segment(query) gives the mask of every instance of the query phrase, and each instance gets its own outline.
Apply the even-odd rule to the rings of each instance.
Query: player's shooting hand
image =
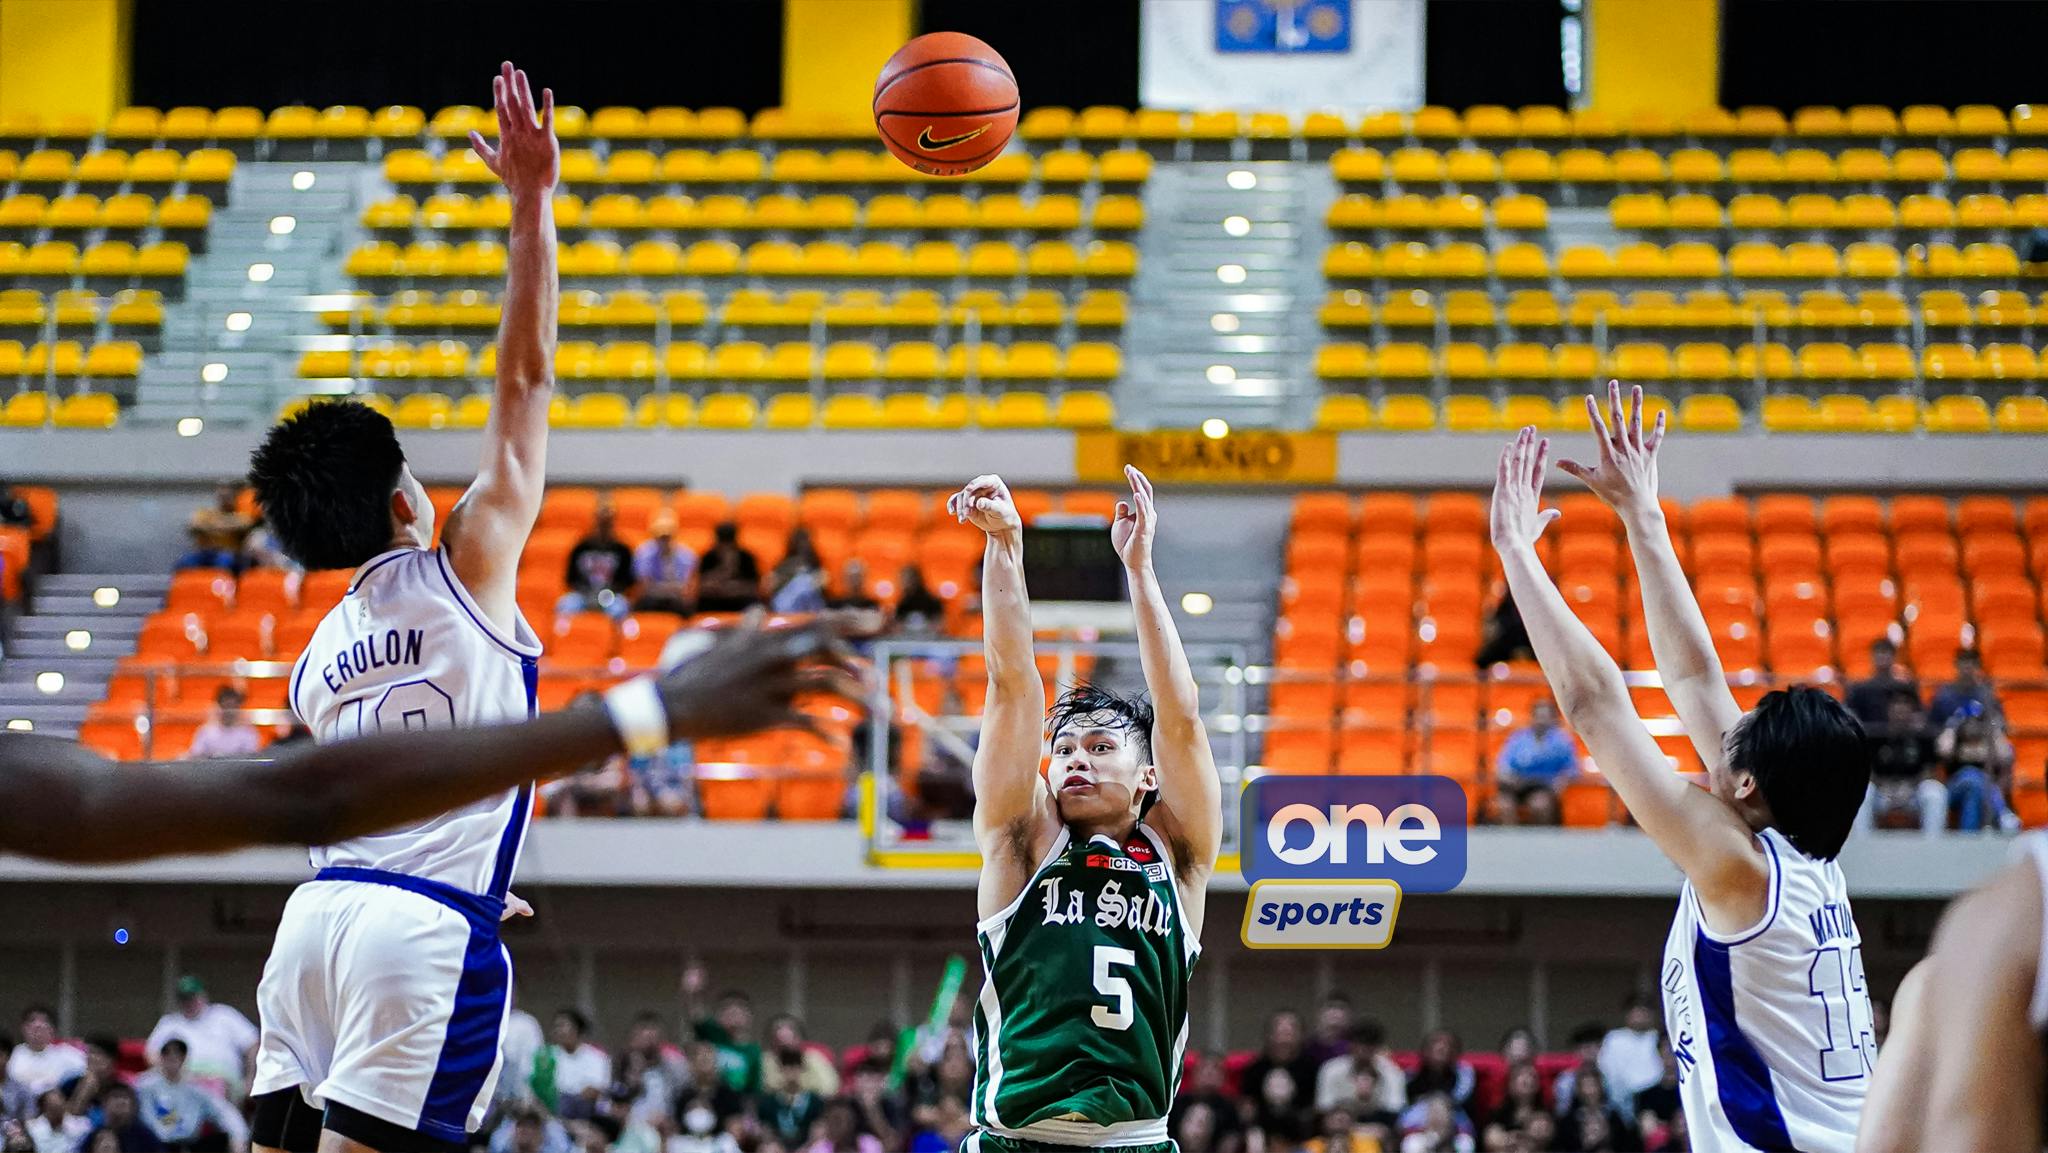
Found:
[[[1496,550],[1503,553],[1519,548],[1533,546],[1548,525],[1560,515],[1557,509],[1541,509],[1542,490],[1548,462],[1548,440],[1537,436],[1534,426],[1523,428],[1504,450],[1500,458],[1490,512],[1490,534]]]
[[[1592,394],[1585,398],[1590,425],[1599,443],[1599,460],[1591,467],[1573,460],[1559,460],[1558,468],[1580,480],[1623,516],[1657,508],[1657,453],[1666,429],[1666,417],[1661,411],[1648,431],[1643,426],[1644,401],[1641,386],[1632,387],[1628,411],[1624,414],[1621,389],[1617,381],[1610,381],[1606,416]]]
[[[671,736],[696,739],[736,736],[772,729],[800,729],[830,738],[817,719],[798,708],[800,698],[835,697],[864,708],[867,694],[857,671],[858,662],[845,638],[873,631],[879,622],[873,614],[838,614],[795,628],[759,628],[742,625],[720,631],[709,647],[663,677],[658,687],[668,711]]]
[[[993,474],[986,474],[975,478],[948,500],[947,510],[962,523],[969,523],[991,535],[1022,532],[1022,521],[1011,493],[1001,478]]]
[[[493,102],[499,134],[495,148],[477,131],[470,131],[470,145],[505,186],[514,199],[549,196],[559,180],[560,150],[554,129],[554,102],[551,89],[543,89],[537,104],[526,74],[508,62],[502,63],[500,73],[493,81]]]
[[[1111,530],[1113,545],[1128,570],[1138,572],[1148,568],[1152,561],[1152,547],[1156,526],[1156,510],[1152,484],[1136,466],[1126,465],[1125,476],[1132,489],[1131,500],[1118,502]]]

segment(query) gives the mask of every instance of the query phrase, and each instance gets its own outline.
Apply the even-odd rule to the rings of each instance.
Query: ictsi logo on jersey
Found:
[[[1246,945],[1257,948],[1381,948],[1390,942],[1402,891],[1441,892],[1454,888],[1465,876],[1467,799],[1459,784],[1444,777],[1264,777],[1249,782],[1241,795],[1241,870],[1252,886],[1242,932]]]

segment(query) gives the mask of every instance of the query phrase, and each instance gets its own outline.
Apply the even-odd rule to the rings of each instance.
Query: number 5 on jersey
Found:
[[[1135,967],[1136,955],[1132,950],[1106,945],[1095,945],[1093,953],[1093,984],[1096,991],[1113,1000],[1115,1009],[1099,1004],[1092,1008],[1091,1017],[1095,1025],[1104,1029],[1118,1031],[1129,1030],[1134,1020],[1132,988],[1127,978],[1112,973],[1112,966]]]

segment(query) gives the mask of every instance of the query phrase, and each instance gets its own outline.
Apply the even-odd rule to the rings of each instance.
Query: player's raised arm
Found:
[[[1664,689],[1702,761],[1711,770],[1725,758],[1726,735],[1742,717],[1742,710],[1731,692],[1710,631],[1673,546],[1657,492],[1657,453],[1665,431],[1665,416],[1660,413],[1650,431],[1643,428],[1643,390],[1634,387],[1626,415],[1618,382],[1610,381],[1606,418],[1592,395],[1585,398],[1589,421],[1600,446],[1598,460],[1591,466],[1568,460],[1559,462],[1560,469],[1578,478],[1615,510],[1625,525],[1641,590],[1648,633]]]
[[[1038,773],[1042,749],[1045,701],[1043,683],[1035,661],[1031,618],[1022,560],[1022,521],[1007,486],[997,475],[978,476],[948,501],[949,512],[987,533],[983,564],[982,600],[984,651],[989,686],[972,773],[975,792],[974,828],[985,860],[984,882],[998,869],[1022,868],[1015,882],[1022,884],[1035,864],[1030,849],[1037,835],[1050,829],[1055,817],[1051,798]],[[1006,885],[984,883],[984,896]]]
[[[1754,887],[1760,901],[1765,865],[1749,831],[1730,807],[1673,773],[1636,713],[1617,664],[1572,612],[1535,554],[1535,542],[1558,513],[1540,507],[1549,443],[1525,427],[1501,455],[1491,509],[1491,536],[1536,654],[1562,712],[1641,827],[1710,900]]]
[[[219,852],[255,844],[325,844],[425,819],[532,780],[567,774],[623,748],[623,733],[666,724],[669,737],[708,738],[784,727],[813,728],[815,723],[792,708],[795,695],[823,691],[859,700],[834,625],[786,630],[733,629],[658,683],[659,702],[643,717],[597,707],[574,709],[513,725],[370,736],[327,744],[290,745],[271,761],[199,761],[159,764],[116,764],[67,740],[21,734],[0,734],[0,851],[76,863],[106,863],[177,854]]]
[[[1151,560],[1157,516],[1152,484],[1137,468],[1126,465],[1125,474],[1132,488],[1131,500],[1118,503],[1111,536],[1127,571],[1143,671],[1155,712],[1151,743],[1161,796],[1149,817],[1168,835],[1183,880],[1206,879],[1221,848],[1221,789],[1200,708],[1199,690]]]
[[[507,284],[501,304],[496,386],[478,476],[450,518],[444,537],[457,575],[487,614],[508,630],[514,615],[518,559],[539,513],[543,494],[549,406],[554,394],[554,363],[558,309],[557,244],[551,197],[559,175],[560,149],[555,137],[553,95],[545,88],[537,105],[526,74],[507,62],[492,83],[499,134],[495,149],[474,131],[470,144],[506,187],[511,206]]]

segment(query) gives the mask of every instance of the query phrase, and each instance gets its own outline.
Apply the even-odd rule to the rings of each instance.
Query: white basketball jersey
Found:
[[[342,602],[326,615],[292,673],[291,705],[321,743],[381,732],[443,729],[520,721],[534,714],[539,640],[522,617],[511,637],[489,621],[457,578],[444,551],[407,548],[385,553],[362,566]],[[467,892],[502,898],[511,880],[530,812],[532,786],[524,786],[412,826],[311,849],[314,867],[355,867],[393,872],[444,883]]]
[[[1767,857],[1769,892],[1762,922],[1739,934],[1720,934],[1706,926],[1694,887],[1687,881],[1665,948],[1662,977],[1667,1029],[1679,1067],[1681,1094],[1694,1151],[1797,1150],[1813,1153],[1851,1152],[1876,1053],[1857,930],[1840,866],[1804,856],[1774,829],[1757,833]]]

